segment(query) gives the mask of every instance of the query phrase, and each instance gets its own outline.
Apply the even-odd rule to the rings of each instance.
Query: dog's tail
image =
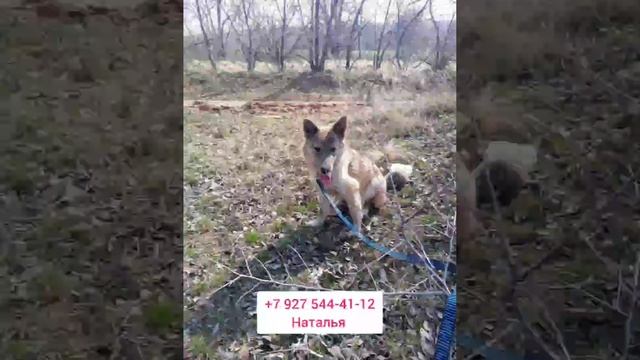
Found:
[[[386,185],[388,191],[401,191],[410,180],[410,177],[413,171],[413,166],[409,165],[397,163],[391,163],[388,174],[386,176]]]

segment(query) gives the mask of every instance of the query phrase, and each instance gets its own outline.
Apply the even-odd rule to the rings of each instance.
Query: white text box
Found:
[[[383,334],[383,292],[369,291],[268,291],[257,293],[257,334]]]

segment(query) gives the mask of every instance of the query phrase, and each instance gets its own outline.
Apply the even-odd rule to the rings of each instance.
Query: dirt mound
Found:
[[[205,98],[215,98],[226,97],[234,98],[243,97],[247,92],[268,93],[272,87],[284,87],[288,83],[291,76],[286,74],[241,73],[221,72],[208,74],[191,71],[185,73],[184,81],[186,88],[191,89],[190,93]]]
[[[255,115],[270,117],[284,117],[291,114],[302,115],[308,115],[320,113],[336,116],[343,113],[352,111],[356,108],[361,108],[365,106],[363,102],[343,101],[327,101],[323,102],[307,101],[252,101],[248,102],[236,101],[217,101],[197,100],[195,101],[185,101],[183,105],[187,108],[196,108],[202,112],[211,112],[220,113],[224,111],[237,114],[244,113]]]
[[[318,73],[312,73],[308,72],[300,74],[300,75],[292,80],[288,87],[290,89],[299,91],[304,93],[308,93],[316,91],[329,90],[334,90],[339,88],[339,83],[330,72]]]
[[[278,95],[291,91],[302,93],[314,93],[331,92],[339,88],[340,84],[330,72],[320,73],[303,73],[294,77],[289,74],[269,74],[247,73],[227,73],[223,72],[209,75],[193,72],[185,74],[185,84],[188,86],[196,86],[200,87],[200,95],[207,97],[217,97],[226,94],[237,94],[248,91],[254,91],[261,88],[279,88]]]

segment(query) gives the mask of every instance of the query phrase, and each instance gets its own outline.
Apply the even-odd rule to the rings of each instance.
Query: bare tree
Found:
[[[401,26],[401,17],[402,13],[401,9],[402,5],[403,5],[401,1],[397,1],[398,7],[396,26],[397,27],[396,34],[397,34],[395,54],[396,65],[400,68],[403,68],[402,61],[402,49],[403,43],[407,33],[418,19],[420,19],[427,7],[431,8],[432,0],[424,0],[421,7],[420,7],[404,26]]]
[[[322,71],[324,66],[320,64],[321,60],[320,53],[320,0],[312,0],[311,4],[311,27],[312,45],[310,48],[310,67],[312,72]]]
[[[319,0],[312,0],[310,4],[311,8],[310,24],[306,27],[309,29],[309,56],[308,61],[312,72],[320,72],[324,71],[329,52],[334,41],[333,39],[334,21],[339,10],[338,7],[341,0],[329,0],[329,10],[326,9],[326,2]],[[321,19],[323,20],[323,26],[321,28]]]
[[[345,69],[350,70],[355,62],[356,61],[352,61],[352,54],[356,40],[360,41],[360,38],[365,25],[362,20],[362,13],[364,5],[367,0],[360,0],[354,15],[351,25],[350,31],[346,40],[345,59]]]
[[[455,36],[455,14],[445,30],[446,22],[434,18],[433,0],[378,0],[373,2],[365,0],[191,0],[186,8],[200,26],[196,33],[192,52],[209,61],[215,70],[221,59],[242,59],[246,64],[247,71],[254,71],[258,60],[270,61],[280,72],[284,71],[287,60],[296,57],[306,59],[312,72],[325,71],[327,59],[343,56],[345,70],[352,69],[355,63],[363,57],[365,49],[373,54],[373,69],[380,69],[385,60],[391,60],[401,69],[406,68],[409,58],[419,53],[427,55],[422,59],[436,70],[444,68],[452,56],[450,38]],[[366,7],[372,8],[375,13],[370,19]],[[426,29],[429,40],[425,41],[420,38]],[[388,54],[393,48],[396,54]],[[305,52],[298,52],[304,48]]]
[[[227,55],[226,48],[225,44],[229,37],[230,31],[226,25],[230,20],[230,16],[225,16],[223,21],[223,0],[215,0],[216,19],[217,31],[217,36],[219,40],[219,46],[218,57],[221,59],[225,59]]]
[[[242,13],[242,16],[247,34],[247,44],[243,48],[243,52],[245,55],[247,62],[247,70],[251,72],[255,69],[256,59],[256,52],[254,47],[253,38],[253,30],[250,17],[250,6],[246,3],[250,0],[240,0]]]
[[[208,59],[214,71],[217,71],[217,67],[213,55],[213,50],[210,35],[207,30],[205,14],[206,8],[205,4],[206,0],[196,0],[195,4],[196,6],[196,11],[200,27],[204,40],[206,48]]]
[[[324,63],[328,57],[329,51],[334,45],[336,43],[335,38],[335,27],[334,23],[337,21],[338,7],[341,0],[330,0],[330,5],[329,16],[325,23],[325,40],[324,45],[322,51],[322,58],[323,66],[324,68]],[[325,12],[325,19],[326,17],[326,10]]]
[[[283,0],[282,2],[281,23],[280,42],[277,53],[279,70],[280,72],[284,71],[285,65],[285,51],[286,33],[288,24],[287,11],[287,0]]]
[[[335,15],[333,23],[333,31],[332,42],[330,50],[330,53],[333,58],[339,58],[340,54],[343,49],[344,36],[343,31],[344,24],[343,19],[345,0],[337,0],[337,3],[335,7]]]
[[[232,18],[230,24],[235,33],[240,44],[240,48],[246,63],[247,71],[252,72],[254,71],[257,62],[258,52],[256,40],[256,31],[259,25],[257,18],[257,12],[255,0],[238,0],[238,4],[235,8],[235,14]]]
[[[320,20],[320,6],[321,0],[312,0],[311,3],[311,36],[312,38],[310,50],[310,68],[312,72],[319,72],[324,70],[324,59],[322,59],[321,51],[320,46],[321,35]]]
[[[272,55],[273,61],[277,64],[279,72],[283,72],[285,68],[285,62],[297,48],[298,44],[302,38],[303,32],[299,30],[295,39],[289,44],[287,41],[291,35],[290,30],[291,24],[297,14],[301,14],[300,7],[290,0],[274,0],[275,5],[279,16],[279,22],[275,21],[273,17],[269,17],[265,20],[269,27],[271,36],[266,40],[268,44],[268,50]]]
[[[389,21],[389,17],[391,5],[391,0],[387,0],[387,5],[383,22],[381,30],[379,34],[376,34],[376,43],[377,43],[374,55],[373,62],[373,66],[377,71],[381,67],[384,60],[384,56],[387,49],[390,43],[388,35],[387,28]]]
[[[444,69],[447,65],[449,63],[450,57],[445,53],[445,49],[452,29],[452,25],[456,15],[454,11],[449,22],[446,30],[444,39],[441,39],[441,33],[439,25],[433,13],[433,6],[432,1],[428,1],[429,5],[428,8],[431,22],[434,28],[435,36],[435,42],[433,50],[433,58],[431,61],[431,66],[434,71],[438,71]]]

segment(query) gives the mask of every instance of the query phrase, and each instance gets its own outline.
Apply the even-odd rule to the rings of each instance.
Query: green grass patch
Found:
[[[293,244],[294,240],[292,236],[285,236],[278,241],[276,245],[276,248],[280,249],[284,249]]]
[[[69,278],[62,272],[53,268],[44,268],[38,276],[33,279],[29,284],[29,289],[32,294],[41,299],[60,299],[69,295],[72,289],[71,282]]]
[[[191,169],[185,169],[184,178],[185,182],[189,185],[193,187],[198,185],[200,178],[199,174]]]
[[[199,296],[203,295],[209,288],[209,284],[205,281],[200,281],[202,282],[195,283],[193,287],[192,291],[194,295]]]
[[[422,220],[422,224],[426,226],[434,226],[438,224],[438,219],[434,216],[429,214],[424,216],[423,216],[421,220]]]
[[[305,203],[297,205],[296,205],[292,208],[293,212],[299,213],[305,215],[307,215],[316,211],[320,208],[317,202],[312,201]]]
[[[7,167],[8,171],[2,176],[2,180],[9,188],[13,190],[18,194],[22,195],[31,193],[35,191],[37,182],[34,179],[36,174],[26,166],[21,164],[20,165],[16,164],[17,165]]]
[[[197,358],[199,357],[207,359],[213,359],[215,354],[212,348],[210,348],[205,338],[201,334],[196,336],[192,337],[190,342],[189,349],[192,355]]]
[[[319,205],[317,201],[311,200],[311,201],[299,204],[287,203],[281,204],[276,207],[276,214],[281,217],[287,217],[294,213],[305,215],[315,212],[319,210]]]
[[[245,241],[248,245],[255,246],[260,244],[263,239],[263,235],[258,232],[254,230],[247,232],[244,237]]]
[[[192,291],[195,296],[201,296],[214,289],[221,287],[225,282],[228,278],[228,274],[226,270],[217,270],[211,277],[200,282],[194,284]]]
[[[195,248],[193,247],[187,247],[189,248],[185,248],[184,255],[185,253],[185,257],[192,259],[194,259],[198,257],[198,254]]]
[[[212,194],[205,194],[196,202],[195,207],[198,211],[203,212],[210,209],[215,208],[216,208],[220,205],[222,201],[216,196]]]
[[[455,124],[457,120],[454,112],[448,112],[440,114],[439,119],[441,121],[444,123]]]
[[[155,303],[147,307],[144,311],[144,316],[145,324],[151,329],[162,332],[180,325],[180,311],[179,306],[170,303],[166,301]]]
[[[11,341],[11,339],[6,348],[7,353],[10,358],[17,360],[25,360],[31,358],[32,351],[27,343],[23,341]]]
[[[194,186],[198,184],[203,177],[213,177],[216,173],[214,168],[210,163],[206,151],[203,147],[188,142],[185,147],[184,160],[184,179],[189,185]]]
[[[420,159],[419,159],[415,161],[414,166],[417,170],[422,171],[428,171],[430,168],[429,164],[426,160]]]

